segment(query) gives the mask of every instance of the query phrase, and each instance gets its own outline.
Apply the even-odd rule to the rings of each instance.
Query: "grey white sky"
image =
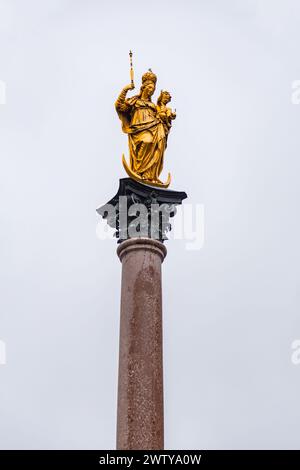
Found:
[[[121,266],[114,241],[101,241],[96,237],[97,207],[116,194],[119,178],[126,176],[121,164],[122,152],[128,153],[126,136],[123,132],[113,105],[120,89],[129,82],[128,49],[133,49],[137,87],[142,73],[150,67],[158,75],[157,92],[166,87],[172,94],[177,114],[165,157],[165,172],[173,173],[172,189],[187,191],[190,203],[205,205],[205,243],[201,251],[187,251],[183,241],[167,242],[168,254],[163,266],[164,311],[165,445],[172,449],[299,448],[300,388],[300,367],[291,363],[291,342],[300,337],[299,242],[300,105],[291,104],[293,80],[300,80],[299,41],[300,2],[288,0],[194,0],[161,2],[76,0],[0,0],[0,78],[6,85],[6,104],[0,106],[0,182],[1,252],[0,339],[6,343],[7,365],[0,365],[0,449],[103,449],[115,447],[120,286]]]

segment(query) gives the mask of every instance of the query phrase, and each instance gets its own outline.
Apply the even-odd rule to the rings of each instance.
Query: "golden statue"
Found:
[[[135,89],[133,77],[132,58],[132,54],[130,51],[131,73],[131,84],[124,87],[119,96],[115,104],[116,110],[122,123],[122,129],[128,136],[130,159],[130,166],[127,163],[123,153],[123,165],[128,175],[132,178],[142,183],[160,187],[167,188],[172,180],[169,172],[167,180],[164,184],[159,178],[163,168],[163,161],[172,120],[176,118],[176,113],[166,106],[171,100],[171,96],[169,92],[162,90],[156,105],[150,100],[155,90],[157,78],[150,68],[142,77],[142,83],[139,94],[126,99],[127,91]]]

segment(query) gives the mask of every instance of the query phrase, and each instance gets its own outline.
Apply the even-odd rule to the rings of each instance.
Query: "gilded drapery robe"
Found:
[[[126,92],[122,91],[116,103],[116,110],[122,122],[122,129],[128,136],[130,159],[130,164],[132,171],[144,179],[153,180],[157,180],[163,168],[163,157],[167,142],[167,135],[163,124],[157,114],[156,105],[150,101],[141,99],[138,95],[126,100]]]

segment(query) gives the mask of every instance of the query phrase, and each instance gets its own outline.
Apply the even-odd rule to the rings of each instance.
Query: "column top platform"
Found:
[[[98,208],[97,211],[106,221],[109,226],[116,229],[115,235],[119,243],[124,243],[124,240],[140,238],[146,238],[162,242],[168,239],[167,233],[171,228],[170,219],[176,215],[176,206],[181,205],[183,200],[187,197],[186,193],[182,192],[165,189],[161,189],[137,182],[130,178],[123,178],[119,180],[119,188],[117,194],[104,205]],[[139,227],[139,234],[134,228]],[[137,220],[139,215],[140,220]]]

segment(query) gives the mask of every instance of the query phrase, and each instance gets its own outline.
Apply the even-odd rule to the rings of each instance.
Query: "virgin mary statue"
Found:
[[[167,134],[166,129],[157,111],[157,106],[150,100],[155,90],[157,78],[155,74],[149,69],[142,77],[142,83],[139,94],[130,98],[126,98],[127,92],[135,87],[133,84],[124,87],[119,96],[115,104],[116,110],[122,123],[122,129],[128,136],[130,159],[130,168],[129,168],[123,155],[123,163],[128,174],[135,179],[154,185],[167,187],[170,182],[170,174],[167,183],[163,183],[159,180],[159,176],[163,168],[163,160],[164,154],[167,144]]]

